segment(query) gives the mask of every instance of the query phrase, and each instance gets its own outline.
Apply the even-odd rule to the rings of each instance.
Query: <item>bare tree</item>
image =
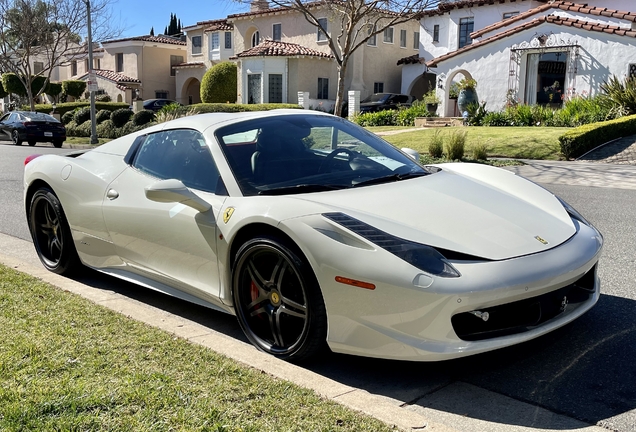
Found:
[[[87,30],[87,2],[90,1],[93,36],[94,40],[102,40],[119,35],[121,31],[113,25],[111,18],[111,6],[114,0],[0,0],[0,70],[15,73],[25,87],[32,111],[36,108],[34,98],[43,93],[55,67],[63,65],[68,55],[80,51],[82,47],[80,43]],[[32,89],[32,83],[39,76],[45,77],[41,89]],[[37,72],[33,69],[36,60],[41,67]]]
[[[307,21],[322,31],[337,65],[338,75],[335,114],[340,115],[342,111],[345,91],[345,78],[349,62],[356,50],[374,36],[383,32],[387,28],[413,20],[419,20],[423,11],[439,4],[439,0],[315,0],[311,1],[303,0],[270,0],[271,4],[297,11],[302,14]],[[329,21],[337,25],[328,25],[332,32],[325,28],[318,18],[324,16],[325,12],[329,13]]]

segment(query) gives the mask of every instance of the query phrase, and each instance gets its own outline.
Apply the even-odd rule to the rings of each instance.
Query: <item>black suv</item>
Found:
[[[414,97],[409,95],[389,93],[375,93],[362,100],[360,104],[360,112],[362,113],[375,112],[384,110],[397,109],[401,106],[408,107],[413,103]]]

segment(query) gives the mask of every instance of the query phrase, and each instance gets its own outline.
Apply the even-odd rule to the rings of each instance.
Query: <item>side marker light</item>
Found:
[[[340,276],[336,276],[335,278],[336,282],[361,288],[366,289],[373,290],[377,287],[373,284]]]

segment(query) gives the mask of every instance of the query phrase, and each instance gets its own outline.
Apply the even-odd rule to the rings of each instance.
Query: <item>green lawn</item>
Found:
[[[90,137],[68,137],[65,141],[66,144],[83,144],[87,145],[90,144]],[[111,139],[103,138],[98,138],[98,140],[99,144],[103,144],[107,142],[111,141]]]
[[[448,127],[444,128],[418,129],[414,131],[385,136],[381,137],[399,148],[409,147],[423,154],[428,152],[428,143],[437,129],[446,140],[451,131],[467,131],[466,154],[470,153],[471,144],[486,143],[489,157],[502,157],[532,159],[558,160],[563,158],[561,154],[558,139],[569,128],[527,127]],[[374,132],[378,132],[381,128],[368,128]]]
[[[313,392],[246,367],[206,349],[91,303],[83,298],[55,288],[36,279],[0,265],[0,430],[5,431],[262,431],[294,430],[311,431],[391,431],[385,424],[322,398]]]

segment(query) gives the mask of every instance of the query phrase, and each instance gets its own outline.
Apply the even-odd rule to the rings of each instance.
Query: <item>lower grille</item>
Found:
[[[478,310],[483,314],[487,313],[489,318],[485,321],[481,318],[469,312],[460,313],[451,318],[453,328],[459,338],[468,341],[477,341],[514,334],[522,333],[533,329],[561,314],[576,308],[590,299],[594,294],[594,289],[596,265],[583,276],[575,282],[563,288],[535,297],[493,307]]]

